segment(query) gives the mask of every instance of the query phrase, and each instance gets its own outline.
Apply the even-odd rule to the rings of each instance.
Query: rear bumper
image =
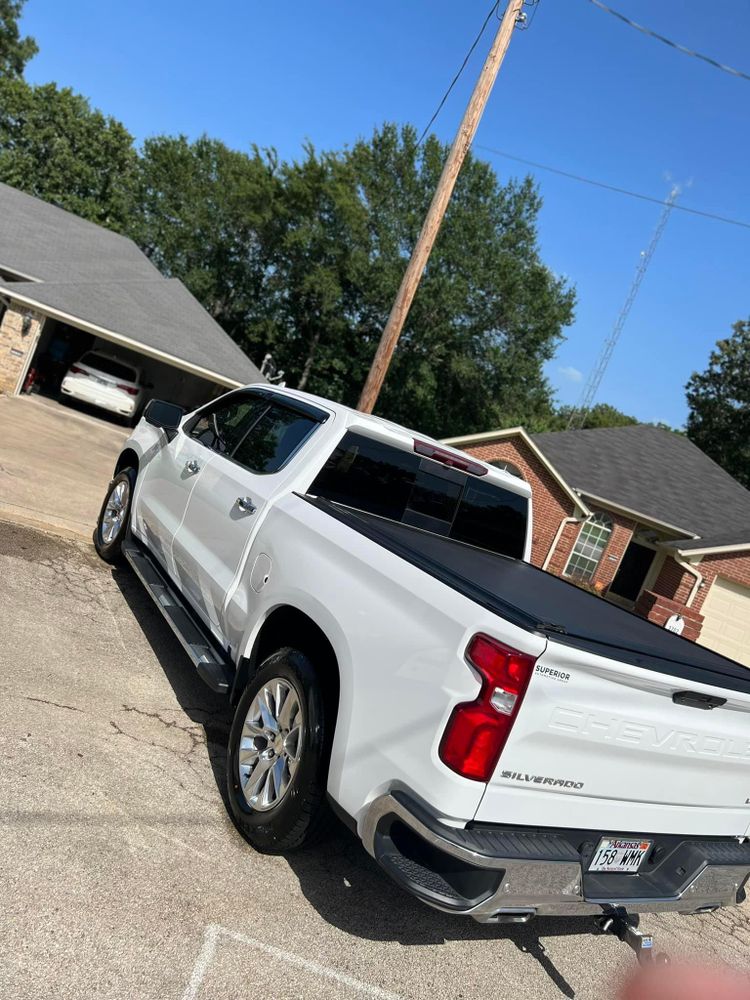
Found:
[[[61,392],[82,402],[125,416],[132,416],[136,409],[138,402],[138,397],[132,397],[122,392],[113,391],[103,387],[96,388],[86,384],[85,380],[66,377],[61,384]]]
[[[705,912],[741,902],[744,898],[744,885],[750,874],[750,842],[739,844],[736,840],[653,836],[655,858],[640,875],[591,875],[584,870],[601,834],[593,831],[542,830],[481,823],[459,830],[439,822],[404,792],[396,791],[373,800],[360,830],[365,847],[396,882],[429,905],[447,912],[471,916],[481,922],[524,922],[536,915],[600,915],[622,907],[633,913],[673,911],[683,913]]]

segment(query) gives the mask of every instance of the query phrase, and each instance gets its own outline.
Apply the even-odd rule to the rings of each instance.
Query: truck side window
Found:
[[[470,480],[467,485],[451,531],[452,538],[521,559],[524,553],[527,524],[528,503],[525,497],[486,482]]]
[[[254,423],[268,407],[268,401],[262,398],[246,396],[240,396],[203,412],[189,430],[189,435],[207,447],[221,454],[230,455]]]
[[[316,420],[282,406],[270,405],[235,449],[231,457],[252,472],[260,474],[269,474],[277,472],[288,461],[318,424]]]
[[[485,549],[518,558],[523,556],[527,532],[528,504],[526,498],[493,483],[487,483],[413,453],[350,431],[343,438],[310,488],[310,493],[346,506],[410,525]]]
[[[342,504],[400,522],[410,497],[415,471],[419,464],[419,457],[350,431],[335,450],[312,486],[309,492]]]

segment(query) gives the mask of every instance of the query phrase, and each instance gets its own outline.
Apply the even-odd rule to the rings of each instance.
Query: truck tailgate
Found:
[[[750,821],[750,695],[632,665],[552,641],[536,665],[523,705],[477,813],[476,820],[516,824],[597,829],[614,833],[671,833],[726,836],[747,834]],[[724,702],[711,709],[698,708],[702,695]]]

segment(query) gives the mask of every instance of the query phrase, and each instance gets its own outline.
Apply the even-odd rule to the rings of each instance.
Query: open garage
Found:
[[[5,220],[0,235],[0,392],[9,395],[33,392],[60,398],[62,382],[71,367],[85,357],[104,358],[103,367],[125,374],[127,385],[136,380],[138,406],[129,418],[136,418],[149,398],[165,398],[191,409],[229,388],[262,380],[259,370],[178,279],[164,278],[132,241],[0,183],[0,215]]]
[[[29,364],[22,390],[60,398],[62,380],[70,366],[90,352],[110,356],[133,370],[144,389],[140,409],[150,397],[166,398],[190,410],[222,390],[223,384],[191,373],[182,368],[120,344],[116,341],[92,334],[52,319],[47,319],[40,335],[39,342]]]

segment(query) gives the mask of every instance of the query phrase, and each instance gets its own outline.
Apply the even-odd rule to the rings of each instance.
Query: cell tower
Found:
[[[665,202],[664,207],[647,249],[641,252],[640,260],[627,296],[610,335],[606,341],[596,366],[591,373],[577,405],[571,414],[567,426],[568,430],[580,429],[593,402],[616,345],[624,327],[654,253],[666,226],[675,202],[680,192],[679,186],[674,185]]]

